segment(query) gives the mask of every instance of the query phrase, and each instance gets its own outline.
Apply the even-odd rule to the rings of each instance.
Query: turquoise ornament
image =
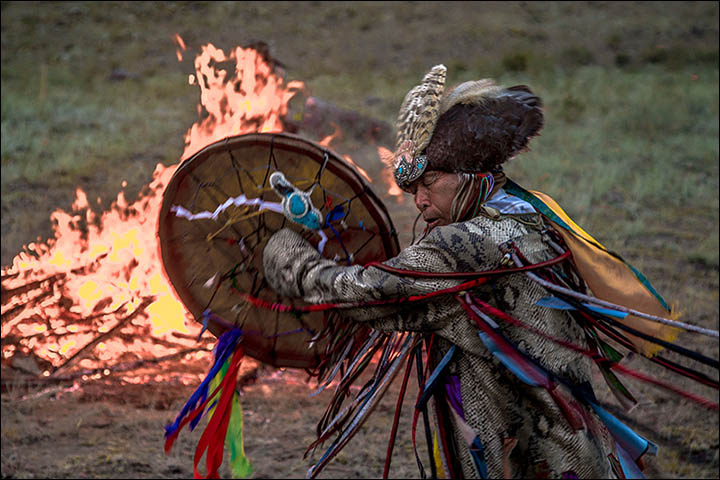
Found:
[[[282,198],[283,213],[286,218],[311,230],[319,230],[322,226],[322,216],[319,210],[313,206],[310,196],[311,191],[305,192],[298,189],[287,180],[282,172],[274,172],[270,177],[270,185]]]

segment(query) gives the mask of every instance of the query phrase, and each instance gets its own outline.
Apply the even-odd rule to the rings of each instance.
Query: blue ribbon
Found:
[[[225,362],[233,353],[237,344],[240,340],[242,336],[242,331],[237,327],[227,331],[220,336],[214,350],[215,361],[205,378],[188,400],[175,420],[173,424],[165,425],[165,436],[166,438],[178,430],[181,422],[190,412],[194,410],[207,399],[210,381],[215,377],[222,367]],[[191,421],[189,425],[191,431],[195,428],[204,414],[204,413]]]
[[[440,376],[451,360],[456,350],[456,345],[452,345],[451,347],[434,370],[429,377],[422,395],[417,403],[416,408],[422,408],[429,399],[437,385],[437,381]]]

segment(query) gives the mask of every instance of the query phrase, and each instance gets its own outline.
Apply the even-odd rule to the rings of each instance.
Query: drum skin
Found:
[[[292,228],[300,233],[316,247],[321,239],[320,235],[286,219],[282,214],[271,211],[260,212],[253,206],[230,206],[219,213],[216,218],[190,219],[177,215],[175,207],[182,207],[191,213],[214,212],[229,199],[243,195],[247,198],[279,203],[281,197],[269,187],[269,176],[278,170],[300,190],[312,190],[310,199],[330,223],[323,230],[328,239],[322,254],[343,264],[365,264],[390,258],[399,253],[399,243],[387,210],[368,184],[353,167],[329,149],[295,135],[284,133],[254,133],[225,138],[202,149],[179,166],[165,189],[158,224],[159,246],[164,270],[178,296],[197,321],[202,321],[203,312],[209,311],[223,321],[208,321],[208,329],[217,337],[231,324],[238,325],[245,333],[242,344],[246,354],[272,366],[312,369],[317,366],[325,349],[324,340],[311,342],[312,337],[323,328],[325,320],[323,311],[299,315],[253,307],[243,299],[241,291],[268,302],[299,306],[305,304],[297,299],[284,298],[273,291],[264,279],[262,255],[265,244],[272,234],[282,228]]]

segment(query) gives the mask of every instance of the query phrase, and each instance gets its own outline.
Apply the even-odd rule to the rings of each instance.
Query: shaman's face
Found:
[[[456,194],[460,181],[458,174],[438,171],[426,171],[424,174],[409,186],[409,191],[414,195],[414,199],[416,206],[421,213],[424,219],[428,224],[428,229],[452,223],[451,214],[451,210],[452,202]]]

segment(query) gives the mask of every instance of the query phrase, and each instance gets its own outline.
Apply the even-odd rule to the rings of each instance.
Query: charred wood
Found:
[[[2,322],[3,324],[12,320],[24,311],[28,307],[36,305],[40,301],[54,294],[54,290],[47,290],[23,303],[17,305],[2,313],[1,316]]]
[[[54,384],[75,380],[84,376],[90,376],[100,374],[104,374],[106,370],[110,373],[133,371],[146,366],[156,364],[181,358],[186,355],[202,351],[209,352],[213,350],[205,347],[198,347],[183,350],[175,353],[162,356],[126,362],[120,362],[116,364],[92,369],[85,369],[64,375],[56,375],[47,377],[39,376],[34,372],[27,369],[17,367],[13,365],[14,370],[15,369],[29,374],[33,376],[24,376],[20,379],[13,375],[10,375],[8,371],[4,372],[2,382],[4,391],[8,384],[19,381],[20,380],[28,386],[32,385],[36,386]]]
[[[0,276],[0,282],[3,282],[8,280],[13,279],[19,276],[20,272],[18,271],[19,272],[11,273],[4,273],[1,275]]]
[[[15,297],[32,290],[42,288],[45,290],[49,290],[52,285],[57,281],[65,277],[66,273],[59,273],[42,279],[33,281],[15,288],[10,289],[2,288],[1,298],[0,302],[4,305],[6,304]],[[50,282],[46,285],[42,285],[46,282]]]
[[[81,359],[91,351],[97,344],[110,337],[116,334],[120,328],[124,326],[135,318],[141,314],[145,314],[145,309],[154,301],[154,297],[146,297],[133,313],[122,319],[106,333],[100,335],[80,349],[63,363],[63,364],[57,367],[51,374],[52,377],[56,376],[59,372],[67,370],[72,364]]]

